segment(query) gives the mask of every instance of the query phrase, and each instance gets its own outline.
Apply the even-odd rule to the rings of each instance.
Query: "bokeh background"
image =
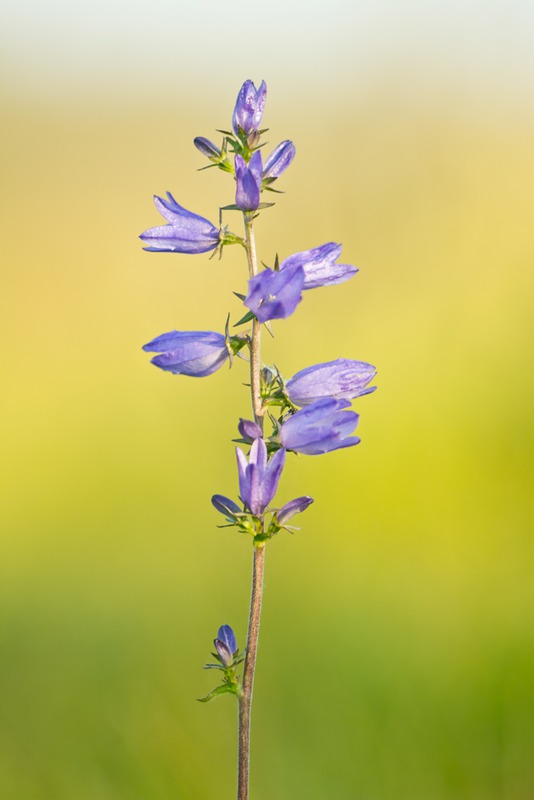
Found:
[[[197,800],[234,797],[235,709],[231,697],[203,706],[194,701],[214,687],[213,673],[202,672],[218,625],[229,622],[245,641],[251,545],[233,531],[221,530],[208,498],[216,491],[235,497],[237,491],[232,439],[238,415],[248,415],[244,363],[200,381],[166,375],[151,367],[140,345],[170,328],[220,330],[227,312],[241,313],[232,291],[245,288],[244,259],[230,248],[222,260],[143,253],[136,235],[158,222],[151,195],[169,190],[187,207],[216,221],[218,206],[232,202],[232,181],[217,171],[195,172],[204,164],[191,139],[229,126],[237,90],[246,78],[269,83],[265,120],[273,146],[284,137],[296,141],[298,157],[281,182],[286,192],[258,223],[259,254],[265,262],[332,240],[343,242],[345,259],[361,269],[348,285],[307,293],[295,316],[277,325],[264,355],[288,376],[304,366],[343,355],[377,364],[379,391],[357,402],[362,442],[356,449],[290,461],[278,496],[281,502],[307,492],[316,498],[296,536],[282,535],[270,545],[254,712],[252,794],[253,800],[530,800],[534,795],[534,674],[532,505],[534,16],[530,2],[274,1],[267,5],[226,2],[8,0],[2,13],[2,254],[3,445],[0,787],[5,800]],[[239,216],[227,220],[239,233]]]

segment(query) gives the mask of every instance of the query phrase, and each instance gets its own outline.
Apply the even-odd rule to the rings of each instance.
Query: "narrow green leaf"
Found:
[[[197,698],[198,701],[204,703],[208,702],[214,698],[221,695],[226,694],[231,694],[238,695],[238,687],[228,684],[223,684],[215,689],[203,698]]]

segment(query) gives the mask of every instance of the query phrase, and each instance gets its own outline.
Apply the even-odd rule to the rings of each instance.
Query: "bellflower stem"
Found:
[[[254,675],[258,641],[263,590],[265,546],[262,544],[254,547],[253,573],[249,622],[247,641],[246,657],[243,676],[242,693],[239,702],[239,724],[238,787],[237,800],[248,800],[249,794],[250,733],[250,722]]]
[[[263,413],[260,389],[260,358],[261,324],[257,319],[254,319],[252,329],[252,338],[250,352],[251,393],[252,407],[256,423],[263,429]],[[253,223],[253,218],[254,214],[249,212],[244,212],[245,242],[250,278],[255,277],[258,273],[257,261]]]
[[[254,677],[259,631],[263,589],[265,548],[263,543],[254,547],[254,553],[251,598],[245,663],[243,672],[242,691],[239,701],[239,707],[238,800],[248,800],[249,792],[250,734],[250,724]],[[255,421],[263,430],[263,412],[260,388],[260,359],[261,323],[254,318],[250,348],[250,372],[251,400]],[[258,272],[253,223],[253,213],[244,212],[245,241],[250,278],[254,277]]]

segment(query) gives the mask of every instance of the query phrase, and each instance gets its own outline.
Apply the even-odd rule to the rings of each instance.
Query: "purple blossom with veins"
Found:
[[[222,625],[219,629],[217,636],[218,639],[224,642],[230,651],[231,651],[232,655],[236,653],[238,649],[236,637],[232,628],[228,625]]]
[[[229,357],[229,353],[225,336],[219,333],[208,331],[171,331],[157,337],[143,347],[143,351],[161,353],[150,360],[154,365],[173,374],[181,374],[193,377],[204,377],[213,373],[221,367]]]
[[[261,516],[275,495],[285,460],[285,452],[283,448],[279,450],[269,459],[265,442],[261,437],[253,442],[248,459],[240,448],[236,448],[240,494],[242,500],[254,516]]]
[[[295,146],[291,140],[285,140],[277,146],[267,159],[263,168],[263,178],[276,179],[289,167],[293,160],[296,152]]]
[[[314,501],[312,497],[308,496],[301,496],[290,501],[277,511],[275,515],[277,524],[283,526],[294,516],[298,513],[300,513],[307,509]]]
[[[358,272],[358,268],[352,265],[335,263],[341,253],[342,245],[330,242],[307,251],[299,252],[283,260],[280,265],[280,271],[299,265],[303,268],[305,274],[304,289],[306,290],[323,286],[338,284],[349,279]]]
[[[262,184],[262,156],[260,151],[255,151],[248,164],[245,161],[241,155],[236,155],[235,160],[236,190],[236,204],[241,211],[253,211],[258,208],[260,201],[260,196]]]
[[[233,663],[234,656],[238,649],[235,635],[232,629],[229,625],[222,625],[219,629],[216,639],[214,641],[215,648],[224,667],[229,668]]]
[[[240,421],[238,425],[238,430],[242,438],[251,444],[256,438],[262,438],[262,429],[256,422],[240,418]]]
[[[296,265],[285,270],[276,271],[266,268],[256,276],[250,279],[248,285],[248,293],[244,303],[255,315],[260,322],[266,322],[273,319],[286,318],[292,314],[301,300],[305,277],[303,268]]]
[[[306,455],[315,455],[355,445],[361,440],[357,437],[349,436],[355,430],[360,416],[352,411],[343,411],[351,402],[329,398],[325,398],[317,401],[289,417],[282,425],[279,436],[280,442],[284,448]]]
[[[351,399],[374,392],[377,387],[366,386],[376,375],[375,367],[367,363],[355,360],[339,358],[333,361],[317,364],[297,372],[286,384],[287,394],[292,403],[298,406],[307,406],[321,399],[331,397],[337,399]]]
[[[144,250],[156,252],[176,252],[188,254],[201,254],[216,249],[220,242],[220,231],[208,220],[187,210],[178,204],[172,195],[167,191],[167,199],[155,196],[154,201],[156,207],[169,224],[150,228],[140,235],[141,239],[149,244]]]
[[[233,119],[232,123],[235,134],[239,135],[240,130],[248,136],[252,132],[258,130],[262,120],[266,100],[267,88],[263,79],[257,91],[254,84],[251,80],[246,80],[239,91],[233,114]]]
[[[232,500],[222,495],[216,494],[212,496],[211,501],[216,510],[227,517],[234,518],[236,514],[241,514],[242,512],[241,508]]]
[[[222,154],[221,149],[210,140],[205,137],[199,136],[193,140],[194,145],[201,153],[209,158],[219,158]]]

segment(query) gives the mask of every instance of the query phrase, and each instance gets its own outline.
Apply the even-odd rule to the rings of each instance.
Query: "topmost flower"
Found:
[[[232,123],[235,134],[239,136],[240,129],[247,136],[251,133],[258,130],[262,120],[266,98],[267,88],[264,80],[257,91],[252,81],[247,80],[240,89],[234,110]]]

